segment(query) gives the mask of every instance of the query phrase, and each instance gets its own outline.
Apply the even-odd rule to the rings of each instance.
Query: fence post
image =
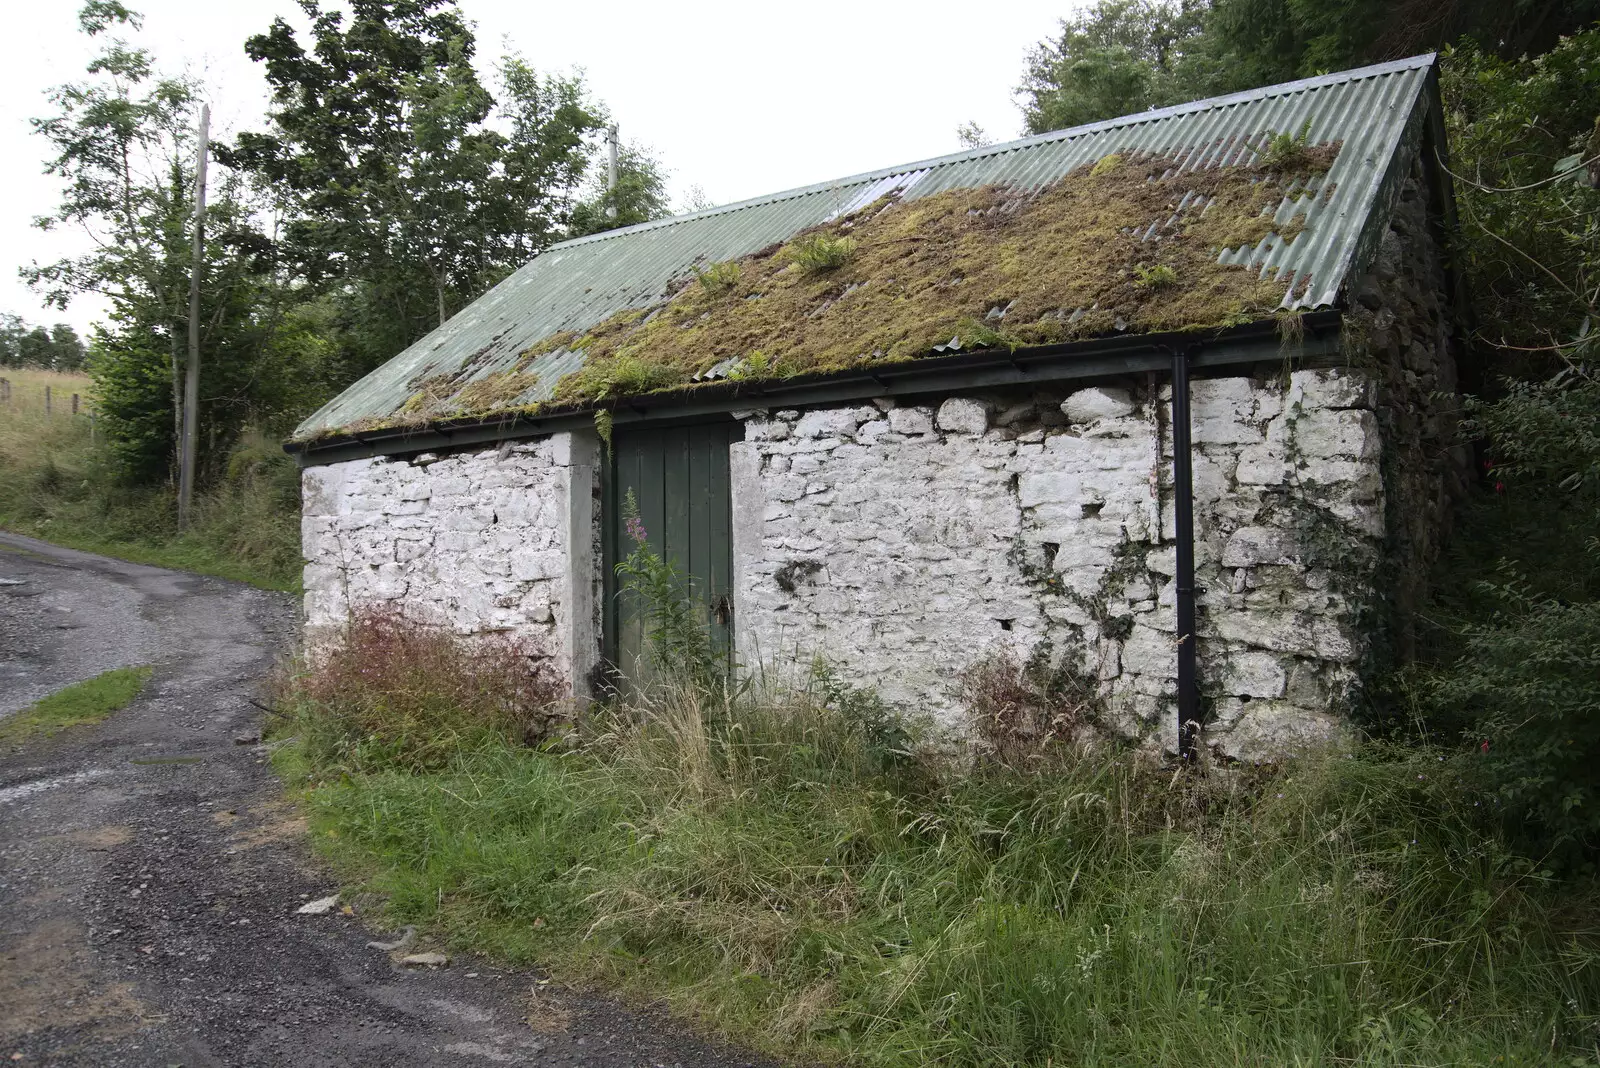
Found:
[[[73,393],[71,396],[71,414],[76,417],[79,413],[79,404],[80,398],[78,393]]]
[[[44,388],[45,410],[48,417],[52,414],[52,397],[51,386],[47,385]]]
[[[0,401],[9,404],[10,398],[10,380],[4,377],[0,377]]]

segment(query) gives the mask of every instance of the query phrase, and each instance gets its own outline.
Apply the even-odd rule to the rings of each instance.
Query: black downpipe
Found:
[[[1195,621],[1194,536],[1189,368],[1189,350],[1175,348],[1172,359],[1172,424],[1174,459],[1174,509],[1176,544],[1177,722],[1178,753],[1183,763],[1195,763],[1197,756],[1196,745],[1199,723]]]

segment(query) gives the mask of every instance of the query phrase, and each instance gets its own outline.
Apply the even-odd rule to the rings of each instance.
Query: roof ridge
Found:
[[[1240,104],[1435,65],[1438,53],[1431,52],[1409,57],[1183,103],[1112,118],[990,145],[810,184],[687,213],[618,228],[555,243],[538,252],[536,256],[622,236],[670,227],[692,221],[854,185],[867,184],[896,176],[1076,138],[1108,130],[1139,125],[1176,116]]]

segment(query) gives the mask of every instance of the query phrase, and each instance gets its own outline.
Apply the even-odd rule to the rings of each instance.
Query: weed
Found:
[[[415,771],[442,768],[460,749],[496,740],[505,744],[538,744],[549,739],[561,720],[561,688],[535,650],[509,636],[464,639],[438,627],[426,626],[393,610],[371,608],[353,613],[339,639],[320,653],[313,666],[287,682],[281,703],[294,710],[295,724],[309,758],[320,766],[356,772],[393,768]]]
[[[611,454],[613,446],[614,416],[609,409],[600,408],[595,411],[593,420],[596,434],[603,444],[608,456]]]
[[[985,754],[1006,767],[1020,771],[1035,770],[1055,764],[1065,756],[1080,727],[1088,717],[1091,694],[1082,693],[1069,673],[1051,669],[1049,649],[1043,649],[1024,664],[1010,649],[992,653],[970,666],[962,678],[962,696],[972,719],[972,727],[985,746]]]
[[[709,692],[720,688],[726,676],[726,662],[714,649],[702,614],[692,597],[689,581],[651,548],[633,492],[629,489],[623,508],[626,532],[634,545],[626,559],[616,565],[616,574],[623,579],[623,589],[637,598],[645,625],[653,667],[669,679]]]
[[[960,339],[962,351],[1005,348],[1009,351],[1014,351],[1023,344],[1021,339],[993,325],[989,321],[972,318],[962,319],[957,325],[955,336]]]
[[[729,293],[737,287],[741,278],[742,270],[738,261],[726,261],[712,264],[704,269],[697,267],[692,268],[695,278],[706,292],[713,294],[722,294]]]
[[[789,248],[789,257],[805,271],[816,273],[835,270],[849,262],[856,252],[858,246],[854,238],[838,236],[823,232],[818,232],[802,237]]]
[[[1123,162],[1123,156],[1118,153],[1113,153],[1099,159],[1090,169],[1089,173],[1091,177],[1100,177],[1114,172]]]
[[[17,743],[39,735],[48,737],[66,728],[100,722],[135,699],[151,675],[151,667],[126,667],[105,672],[92,678],[69,686],[0,721],[0,743]]]
[[[599,400],[614,396],[641,394],[682,384],[684,374],[676,368],[632,355],[620,355],[615,359],[604,361],[591,361],[577,371],[563,379],[561,387],[564,391]]]
[[[1135,264],[1132,269],[1137,286],[1151,290],[1161,290],[1176,286],[1179,280],[1177,272],[1170,266],[1165,264]]]
[[[1309,161],[1309,138],[1312,122],[1308,117],[1297,134],[1267,131],[1265,146],[1258,156],[1257,165],[1260,169],[1278,171],[1292,171],[1304,168]]]
[[[1287,349],[1292,349],[1303,343],[1305,335],[1304,313],[1299,311],[1281,312],[1276,316],[1277,322],[1277,331],[1282,346]]]

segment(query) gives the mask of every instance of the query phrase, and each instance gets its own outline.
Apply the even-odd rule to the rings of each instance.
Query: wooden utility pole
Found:
[[[606,138],[608,145],[608,178],[606,190],[611,201],[606,210],[607,217],[616,218],[619,212],[615,202],[615,194],[619,181],[619,159],[620,151],[619,128],[615,123],[607,127]]]
[[[202,105],[199,122],[195,187],[192,264],[189,291],[188,356],[183,394],[178,511],[179,530],[187,529],[193,493],[196,461],[200,359],[200,290],[203,265],[206,183],[209,142],[209,105]]]

